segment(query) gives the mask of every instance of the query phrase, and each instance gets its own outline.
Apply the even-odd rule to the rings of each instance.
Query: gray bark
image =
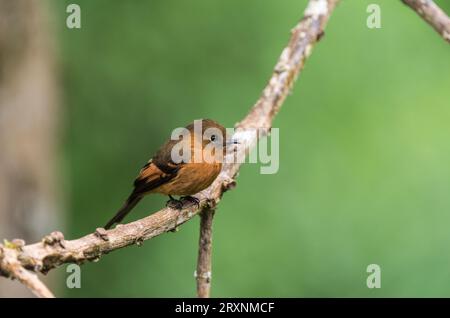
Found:
[[[57,96],[55,87],[52,45],[47,24],[48,19],[44,1],[30,0],[0,0],[0,239],[22,238],[28,241],[33,241],[57,227],[56,216],[57,197],[55,184],[56,148]],[[32,296],[25,287],[7,280],[0,280],[0,297],[19,297]]]

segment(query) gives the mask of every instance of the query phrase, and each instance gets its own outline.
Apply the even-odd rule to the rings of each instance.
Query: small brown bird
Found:
[[[136,205],[145,195],[153,193],[168,195],[170,199],[168,203],[180,208],[182,204],[180,200],[175,200],[172,195],[185,196],[181,198],[198,203],[198,199],[190,196],[208,187],[218,176],[222,168],[222,164],[226,151],[226,145],[238,143],[234,141],[227,141],[225,128],[213,120],[204,119],[196,121],[185,127],[183,138],[176,140],[171,139],[165,143],[141,170],[134,183],[134,189],[123,206],[107,224],[104,228],[109,229],[112,225],[121,221]]]

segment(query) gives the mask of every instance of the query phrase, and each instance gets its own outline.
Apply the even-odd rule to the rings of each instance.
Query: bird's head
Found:
[[[191,135],[191,144],[193,147],[194,157],[199,157],[195,153],[200,150],[202,154],[202,161],[210,162],[208,160],[213,160],[215,162],[222,162],[226,153],[228,147],[238,143],[227,136],[226,129],[221,125],[215,121],[210,119],[200,119],[202,120],[197,120],[185,127]]]

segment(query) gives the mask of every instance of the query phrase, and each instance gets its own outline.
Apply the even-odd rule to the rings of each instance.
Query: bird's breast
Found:
[[[181,166],[175,177],[166,183],[154,189],[153,192],[169,195],[192,195],[201,191],[208,187],[216,178],[219,174],[222,167],[222,163],[188,163]]]

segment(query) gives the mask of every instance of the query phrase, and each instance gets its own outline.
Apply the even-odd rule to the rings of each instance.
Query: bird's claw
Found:
[[[200,200],[198,198],[191,196],[183,196],[185,197],[181,197],[181,199],[180,199],[184,206],[184,203],[188,203],[192,205],[196,205],[198,209],[199,207],[200,209]]]
[[[184,206],[188,207],[194,205],[198,208],[200,208],[200,201],[198,198],[191,196],[185,196],[183,197],[182,197],[178,200],[174,199],[173,197],[169,199],[166,203],[166,207],[173,208],[171,209],[181,210]]]
[[[173,208],[171,209],[181,210],[183,206],[183,202],[181,200],[177,200],[172,198],[166,202],[166,207]]]

